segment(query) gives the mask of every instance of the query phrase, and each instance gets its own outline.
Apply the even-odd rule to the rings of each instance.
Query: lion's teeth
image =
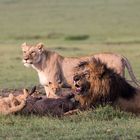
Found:
[[[82,91],[81,90],[81,87],[79,87],[75,90],[78,92]]]

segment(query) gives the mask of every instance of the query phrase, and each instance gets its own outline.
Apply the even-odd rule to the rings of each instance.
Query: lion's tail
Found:
[[[123,62],[126,67],[131,78],[134,83],[139,87],[140,87],[140,83],[136,78],[133,71],[132,67],[129,61],[126,57],[123,56],[123,58],[122,56],[123,60],[122,58]]]

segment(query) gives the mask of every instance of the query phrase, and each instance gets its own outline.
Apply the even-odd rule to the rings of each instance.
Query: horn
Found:
[[[36,90],[36,86],[34,86],[31,90],[29,94],[30,95],[32,95]]]

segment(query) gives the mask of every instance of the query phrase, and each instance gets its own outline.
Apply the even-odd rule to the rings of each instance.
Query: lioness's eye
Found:
[[[35,55],[35,52],[33,51],[30,53],[33,55]]]

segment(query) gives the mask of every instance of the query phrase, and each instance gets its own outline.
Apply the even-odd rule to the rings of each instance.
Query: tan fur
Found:
[[[74,83],[74,88],[76,93],[75,98],[76,100],[80,102],[81,106],[81,108],[88,108],[91,106],[95,106],[99,104],[104,104],[108,103],[118,107],[123,110],[126,111],[138,114],[140,113],[140,90],[132,86],[123,78],[118,74],[101,62],[94,59],[92,60],[94,61],[85,62],[81,63],[75,70]],[[89,84],[91,86],[86,86]]]
[[[6,115],[14,113],[19,111],[24,107],[26,103],[26,99],[28,95],[26,94],[28,94],[26,90],[24,88],[23,92],[25,93],[17,96],[12,95],[14,94],[9,94],[9,96],[7,97],[1,97],[0,100],[0,114]]]
[[[23,45],[22,43],[23,58],[23,62],[25,66],[30,66],[36,70],[38,74],[40,83],[44,86],[47,96],[48,97],[58,97],[54,94],[63,87],[71,87],[71,86],[73,83],[72,77],[74,72],[73,69],[80,61],[86,60],[90,60],[93,56],[79,57],[81,58],[74,58],[64,57],[55,52],[50,51],[45,49],[43,44],[41,43],[38,44],[34,46],[28,45],[25,42]],[[125,65],[124,64],[124,60],[126,63],[126,61],[122,56],[114,54],[107,53],[103,53],[94,55],[95,59],[99,59],[104,62],[110,67],[115,69],[117,73],[123,76],[124,74]],[[56,88],[54,91],[50,86],[50,82],[53,84],[54,84]],[[127,65],[128,63],[130,67],[129,61],[127,61]]]

